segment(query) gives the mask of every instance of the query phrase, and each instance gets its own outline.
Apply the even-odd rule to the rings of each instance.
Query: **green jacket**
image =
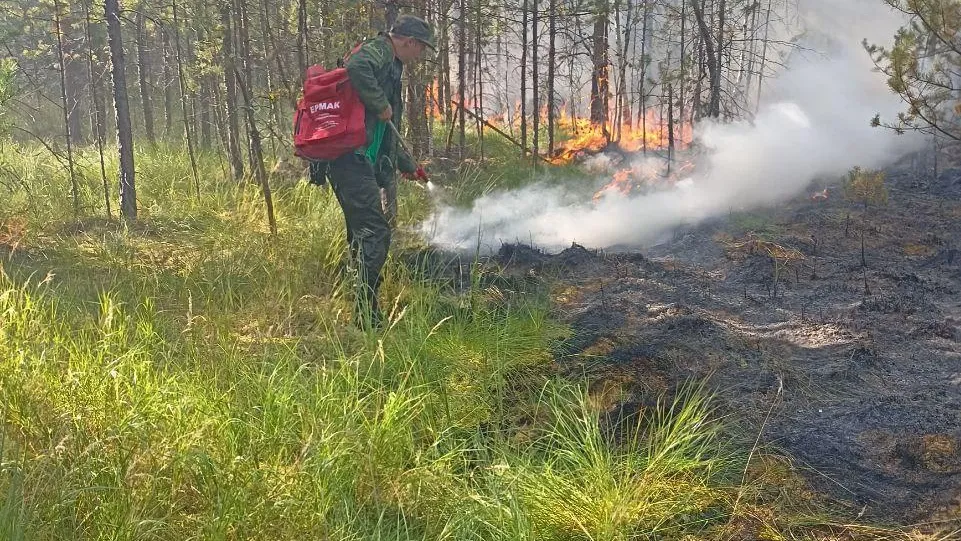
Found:
[[[376,37],[363,43],[360,48],[349,57],[345,65],[351,83],[365,106],[366,116],[367,142],[364,151],[377,144],[378,134],[382,134],[382,139],[375,156],[371,156],[377,173],[393,173],[395,167],[406,173],[413,173],[417,166],[413,159],[399,144],[391,129],[377,117],[389,104],[393,110],[393,123],[399,130],[403,116],[402,85],[403,64],[394,57],[393,47],[386,34],[382,33]]]

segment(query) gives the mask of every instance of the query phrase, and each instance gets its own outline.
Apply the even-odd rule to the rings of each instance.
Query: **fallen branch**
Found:
[[[27,135],[34,139],[47,149],[52,156],[64,167],[68,167],[64,161],[63,157],[49,144],[40,136],[24,128],[15,125],[9,126],[9,127]]]
[[[505,132],[485,119],[475,112],[471,110],[454,100],[450,100],[452,104],[459,108],[476,120],[480,121],[487,127],[491,129],[512,143],[526,153],[535,154],[515,139]],[[553,164],[549,159],[538,153],[535,155],[547,164]]]

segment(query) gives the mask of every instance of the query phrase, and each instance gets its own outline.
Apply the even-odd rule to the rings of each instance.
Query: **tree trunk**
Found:
[[[174,30],[178,37],[178,43],[180,47],[186,47],[182,51],[178,50],[181,60],[178,61],[178,83],[181,76],[187,82],[186,67],[190,65],[191,61],[196,58],[195,53],[195,44],[203,41],[203,34],[202,29],[192,36],[191,32],[192,28],[181,20],[182,29]],[[187,100],[189,120],[191,129],[191,138],[195,151],[197,142],[197,134],[199,131],[199,122],[200,96],[198,90],[191,91],[185,84]],[[186,36],[185,40],[180,38],[180,30],[186,31]],[[198,20],[205,20],[202,17]]]
[[[607,133],[609,82],[608,26],[609,22],[609,7],[608,0],[596,0],[596,9],[594,23],[592,45],[592,61],[593,65],[590,100],[590,118],[591,122],[601,127]]]
[[[720,55],[723,60],[722,67],[719,71],[720,74],[722,87],[726,84],[727,88],[722,90],[722,94],[729,96],[733,99],[737,94],[737,79],[731,75],[734,70],[733,64],[735,55],[733,49],[734,31],[725,27],[720,31],[719,44]],[[731,120],[736,113],[735,108],[737,106],[729,103],[724,108],[724,115],[726,120]],[[721,2],[721,6],[725,7],[725,2]],[[726,26],[730,26],[731,22],[729,20]],[[722,14],[722,20],[727,18]]]
[[[668,95],[668,149],[668,164],[667,171],[669,176],[671,170],[671,166],[673,162],[675,147],[675,135],[674,112],[674,94],[673,85],[669,83],[667,87]]]
[[[750,31],[750,44],[748,54],[748,59],[746,69],[747,77],[743,91],[745,105],[751,101],[751,91],[756,65],[757,59],[758,29],[758,16],[760,12],[760,2],[752,3],[751,18],[749,25]]]
[[[298,38],[297,51],[298,65],[301,81],[305,75],[309,64],[308,45],[308,21],[307,0],[298,0]]]
[[[441,11],[440,15],[441,23],[441,39],[440,43],[441,51],[441,55],[438,97],[439,102],[438,105],[443,110],[445,121],[452,126],[454,121],[453,116],[454,112],[452,108],[451,101],[452,94],[451,85],[450,43],[449,20],[449,14],[452,4],[452,0],[443,0],[441,3]]]
[[[309,60],[307,53],[307,0],[297,0],[297,67],[300,71],[301,82],[306,73]]]
[[[725,40],[726,28],[726,0],[719,0],[718,9],[717,61],[718,65],[714,79],[712,79],[712,106],[718,113],[714,116],[719,116],[720,112],[720,99],[722,92],[722,86],[724,67],[725,52],[727,49]],[[718,103],[714,105],[715,100]]]
[[[61,103],[69,173],[75,218],[79,219],[80,214],[79,187],[75,170],[72,145],[71,126],[67,93],[66,72],[64,49],[64,41],[61,16],[61,5],[59,0],[54,1],[54,18],[57,43],[57,55],[60,81]]]
[[[436,70],[439,63],[435,61],[432,67],[422,62],[420,68],[423,76],[422,81],[425,85],[424,94],[424,137],[422,146],[418,150],[420,156],[434,157],[434,138],[436,117],[440,110],[440,105],[437,99],[437,89],[440,85]],[[426,20],[437,28],[439,21],[437,10],[439,6],[432,4],[425,4]]]
[[[107,135],[107,125],[108,121],[105,98],[101,91],[105,87],[107,66],[105,60],[100,56],[99,45],[93,44],[93,33],[91,27],[89,9],[85,4],[83,7],[86,25],[89,81],[89,91],[92,104],[90,118],[90,129],[95,138],[105,143]]]
[[[619,110],[617,114],[618,120],[617,131],[619,140],[621,131],[623,125],[630,126],[631,112],[630,102],[628,98],[627,81],[627,63],[628,51],[630,46],[633,20],[632,19],[633,8],[631,0],[627,0],[625,23],[620,50],[618,81],[618,96]]]
[[[311,40],[306,41],[306,48],[308,59],[308,67],[312,62],[324,64],[332,60],[330,52],[335,48],[333,40],[333,33],[325,28],[320,34],[320,50],[324,52],[319,55],[319,59],[310,61]],[[331,8],[330,0],[320,0],[319,5],[318,13],[329,13]],[[340,57],[342,53],[339,50],[334,53],[335,57]],[[320,24],[323,25],[325,19],[321,19]]]
[[[458,68],[458,93],[459,103],[463,106],[467,105],[465,100],[466,88],[466,45],[467,41],[466,30],[466,23],[467,13],[466,0],[461,0],[459,5]],[[466,122],[464,107],[460,107],[458,116],[459,136],[459,156],[462,160],[465,156],[466,149],[465,121]]]
[[[138,7],[136,21],[137,25],[136,44],[138,83],[141,101],[145,134],[149,143],[154,145],[155,141],[154,122],[148,82],[149,64],[146,42],[146,19],[143,11],[145,7],[142,2]]]
[[[527,143],[527,127],[526,112],[527,90],[527,67],[528,27],[528,0],[523,0],[522,9],[522,34],[521,49],[520,72],[520,127],[522,151],[526,153]]]
[[[430,82],[430,71],[428,65],[424,62],[418,62],[407,71],[407,102],[406,106],[408,133],[408,141],[416,159],[428,153],[429,143],[428,111],[429,107],[428,96],[428,89]],[[413,8],[418,13],[422,13],[426,7],[426,2],[418,1]]]
[[[273,58],[277,69],[277,73],[289,99],[289,104],[292,109],[296,107],[296,93],[283,60],[282,48],[278,47],[270,21],[271,17],[278,17],[271,13],[269,0],[263,0],[263,21],[265,68],[268,78],[268,86],[270,90],[270,84],[271,71],[269,67],[269,59]],[[278,128],[282,123],[280,99],[272,98],[271,102]],[[274,96],[272,89],[269,93]]]
[[[68,123],[70,127],[70,136],[74,145],[79,145],[84,142],[83,129],[83,120],[82,95],[84,76],[84,70],[82,62],[78,60],[80,55],[75,48],[75,40],[70,39],[67,33],[71,28],[69,21],[71,17],[69,5],[62,4],[66,11],[60,15],[65,18],[61,20],[61,36],[64,61],[64,69],[66,89]]]
[[[106,175],[104,151],[105,136],[104,131],[104,114],[101,108],[102,100],[99,94],[99,86],[96,80],[91,27],[89,11],[85,3],[82,3],[85,27],[85,34],[87,45],[87,61],[90,80],[90,89],[91,101],[94,105],[93,109],[94,117],[94,125],[91,131],[96,139],[102,183],[106,215],[108,220],[112,218],[109,186]]]
[[[533,0],[531,17],[532,23],[531,41],[532,61],[532,101],[533,117],[532,144],[533,150],[532,165],[535,169],[538,165],[539,145],[540,111],[538,45],[538,13],[539,7],[538,0]]]
[[[679,108],[678,118],[680,123],[681,134],[683,139],[683,132],[685,121],[685,96],[686,74],[686,16],[687,14],[686,9],[687,3],[682,1],[681,12],[680,43],[679,76],[678,102]]]
[[[482,11],[482,2],[477,0],[475,6],[475,47],[476,51],[475,56],[475,79],[477,110],[476,126],[478,138],[478,153],[480,161],[484,159],[485,151],[484,90],[483,77],[484,73],[483,58],[483,31],[484,25]]]
[[[642,133],[642,150],[643,154],[647,154],[648,150],[647,139],[647,114],[646,91],[645,87],[647,74],[647,52],[648,32],[650,16],[650,7],[649,0],[643,0],[644,4],[642,23],[641,48],[641,70],[638,91],[640,104],[638,112],[638,118]]]
[[[548,60],[547,84],[548,102],[547,107],[548,139],[548,156],[553,156],[555,144],[554,136],[555,126],[555,74],[556,52],[556,0],[549,0],[549,4],[548,8],[549,12],[549,37]]]
[[[199,177],[194,147],[191,125],[191,121],[192,115],[188,115],[187,93],[186,80],[183,69],[183,62],[180,41],[180,25],[177,0],[172,0],[172,9],[174,28],[174,36],[178,78],[180,93],[186,144],[188,152],[196,195],[200,196]]]
[[[255,177],[262,189],[271,234],[276,236],[277,228],[273,207],[271,192],[263,160],[263,155],[260,136],[255,119],[251,95],[249,90],[252,70],[248,28],[249,24],[246,0],[237,0],[239,13],[238,30],[241,40],[241,57],[246,77],[242,77],[239,71],[235,68],[234,73],[243,97],[248,133],[251,166]]]
[[[389,30],[394,24],[399,14],[399,9],[400,7],[397,0],[384,0],[385,26],[385,31]]]
[[[219,82],[213,80],[211,84],[212,91],[213,107],[212,106],[214,120],[220,142],[221,148],[225,153],[229,146],[228,139],[228,132],[224,118],[225,114],[224,115],[223,99]]]
[[[757,97],[755,107],[755,114],[759,111],[761,99],[763,78],[768,46],[769,41],[768,41],[770,25],[770,20],[772,8],[772,0],[769,0],[765,20],[765,32],[761,58],[757,76]]]
[[[620,91],[620,66],[624,59],[622,48],[623,43],[621,19],[621,4],[620,0],[613,0],[611,7],[611,16],[610,18],[613,22],[613,27],[615,39],[614,48],[617,59],[617,70],[612,74],[609,68],[609,75],[615,77],[613,84],[608,86],[613,88],[613,111],[609,111],[611,124],[611,140],[615,142],[619,142],[621,138],[621,98],[623,94]]]
[[[122,217],[129,221],[135,220],[137,216],[135,181],[135,168],[131,125],[125,73],[125,65],[120,22],[118,0],[105,0],[105,16],[107,23],[108,43],[110,51],[113,94],[116,119],[119,160],[120,212]]]
[[[239,123],[237,113],[237,86],[235,73],[235,65],[233,49],[232,14],[231,0],[224,0],[221,9],[221,18],[224,33],[222,45],[223,55],[225,89],[226,93],[223,110],[226,117],[227,133],[227,151],[233,178],[240,181],[244,175],[244,170],[239,141]]]
[[[246,23],[249,19],[246,0],[234,0],[234,10],[235,46],[239,63],[234,66],[241,68],[241,75],[237,80],[238,89],[241,85],[246,85],[247,92],[252,94],[255,84],[251,48],[251,41],[249,35],[249,28]],[[255,175],[255,157],[251,148],[250,129],[249,120],[251,116],[247,114],[243,93],[240,97],[241,118],[246,128],[246,149],[247,165],[251,175]]]
[[[173,121],[174,99],[172,87],[173,82],[170,67],[174,62],[171,58],[171,49],[168,32],[161,32],[162,38],[163,70],[162,77],[163,77],[164,107],[164,138],[170,137]]]
[[[577,110],[576,106],[577,102],[576,96],[578,90],[576,84],[574,66],[575,68],[575,58],[574,54],[568,54],[568,78],[569,98],[567,102],[569,109],[568,113],[572,122],[571,124],[574,136],[578,134],[577,123],[572,121],[577,117]]]
[[[269,23],[270,14],[268,0],[263,0],[261,4],[262,9],[261,24],[263,63],[263,73],[266,90],[269,112],[267,116],[266,129],[268,136],[268,142],[272,145],[273,154],[276,154],[276,145],[280,136],[279,128],[283,123],[280,115],[279,86],[275,76],[279,75],[282,84],[288,89],[284,67],[274,42],[272,30]],[[270,68],[270,61],[272,57],[276,62],[276,72]],[[292,96],[293,92],[287,92],[288,96]],[[269,54],[273,47],[274,55]],[[248,83],[255,87],[254,81]]]
[[[710,94],[707,116],[714,118],[720,117],[720,99],[721,87],[720,70],[721,66],[719,52],[715,50],[714,39],[710,30],[704,18],[703,7],[698,5],[697,0],[690,0],[700,30],[702,41],[704,45],[707,57],[706,61],[709,74]]]
[[[409,141],[413,152],[418,156],[426,155],[429,147],[428,106],[428,98],[427,93],[429,85],[429,72],[427,67],[422,63],[413,67],[408,73],[407,98],[407,116],[409,135]]]
[[[503,98],[501,99],[499,94],[499,110],[503,111],[505,116],[506,126],[511,136],[514,137],[514,125],[516,122],[517,111],[511,98],[512,78],[510,57],[504,43],[504,32],[498,32],[496,42],[496,54],[498,61],[497,72],[503,82]]]
[[[698,68],[693,91],[691,119],[692,125],[701,117],[703,112],[702,101],[702,87],[705,74],[705,56],[704,52],[703,39],[700,33],[695,34],[696,40],[697,60]]]
[[[211,127],[212,123],[211,116],[211,103],[210,80],[206,74],[201,80],[199,106],[200,104],[200,149],[209,150],[212,146],[212,132]]]

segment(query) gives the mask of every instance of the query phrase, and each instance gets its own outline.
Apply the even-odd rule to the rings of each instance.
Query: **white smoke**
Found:
[[[797,196],[817,177],[842,174],[855,166],[881,168],[917,148],[918,140],[869,126],[876,112],[889,117],[901,109],[901,101],[888,90],[883,76],[873,71],[870,59],[860,44],[862,39],[886,44],[903,21],[878,2],[862,0],[839,3],[834,0],[804,0],[801,13],[805,27],[818,29],[804,41],[827,50],[793,52],[786,68],[765,90],[765,101],[752,123],[700,124],[695,137],[710,150],[693,177],[677,183],[669,190],[633,197],[607,190],[597,201],[555,186],[536,185],[510,192],[493,193],[479,198],[469,210],[444,207],[421,227],[431,243],[450,248],[496,249],[501,242],[528,242],[547,249],[563,248],[574,242],[593,248],[650,243],[675,227],[729,212],[773,203]]]

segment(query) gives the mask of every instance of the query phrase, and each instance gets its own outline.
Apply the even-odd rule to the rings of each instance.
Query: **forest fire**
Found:
[[[573,118],[575,119],[562,119],[560,124],[562,128],[567,128],[576,134],[570,139],[561,143],[550,158],[551,162],[555,164],[566,164],[575,160],[579,155],[588,154],[596,154],[608,146],[610,142],[610,137],[602,126],[594,125],[587,119]]]
[[[694,160],[688,160],[673,163],[670,167],[661,160],[642,160],[629,167],[621,169],[613,173],[611,182],[596,191],[592,199],[596,202],[607,193],[615,192],[627,196],[648,190],[661,188],[672,185],[680,179],[689,175],[694,168]]]
[[[596,201],[602,197],[604,193],[611,191],[617,191],[624,195],[629,195],[633,189],[633,182],[634,168],[622,169],[614,173],[613,180],[595,193],[593,199]]]
[[[659,109],[651,108],[642,116],[635,117],[619,126],[610,123],[598,124],[589,119],[570,114],[565,103],[558,108],[555,127],[569,135],[568,139],[561,141],[549,156],[545,156],[546,161],[556,165],[565,165],[608,149],[617,149],[624,153],[633,153],[662,150],[670,147],[672,142],[675,151],[687,148],[693,138],[692,124],[675,122],[671,125],[665,122]],[[515,129],[521,126],[521,104],[519,100],[511,108],[485,115],[478,110],[472,99],[466,98],[463,107],[470,117],[489,126],[507,128],[513,134]],[[451,100],[452,110],[444,111],[436,97],[440,92],[439,81],[435,80],[428,89],[428,115],[437,120],[444,120],[449,113],[455,113],[461,105],[455,100]],[[546,105],[540,108],[538,116],[542,127],[548,123],[549,110]],[[533,125],[528,122],[528,130],[533,129]]]
[[[670,127],[665,125],[657,116],[654,110],[649,110],[644,118],[638,120],[635,125],[625,124],[613,132],[611,127],[594,123],[584,118],[569,117],[561,113],[558,126],[572,133],[572,137],[561,144],[550,158],[551,162],[557,164],[567,164],[586,154],[596,154],[612,145],[624,152],[632,153],[647,150],[657,150],[667,148],[671,141]],[[685,148],[694,138],[690,124],[675,124],[673,134],[675,149]]]

